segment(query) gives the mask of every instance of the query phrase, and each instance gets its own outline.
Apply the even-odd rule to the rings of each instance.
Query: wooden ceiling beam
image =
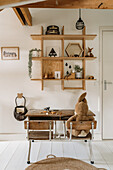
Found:
[[[22,25],[26,25],[25,20],[25,19],[22,14],[20,10],[20,8],[13,8],[13,9],[15,13]]]
[[[32,17],[28,8],[20,8],[21,11],[26,21],[29,26],[32,26]]]
[[[22,25],[27,25],[32,26],[32,17],[28,8],[13,8],[14,11],[20,21]]]
[[[44,2],[43,1],[41,2],[28,4],[23,7],[32,8],[59,8],[74,9],[82,8],[87,9],[113,9],[113,0],[64,0],[66,1],[62,0],[57,0],[58,3],[56,3],[56,0],[48,0]],[[22,7],[21,5],[20,7]]]
[[[0,0],[0,9],[10,7],[16,7],[17,6],[24,5],[32,3],[40,2],[41,1],[45,1],[43,0]]]
[[[0,0],[0,9],[7,7],[11,7],[12,6],[16,8],[16,7],[21,8],[65,8],[69,9],[68,8],[72,9],[76,8],[95,9],[113,9],[113,0]]]

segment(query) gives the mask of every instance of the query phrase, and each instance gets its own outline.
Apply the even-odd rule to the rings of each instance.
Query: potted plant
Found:
[[[75,65],[74,67],[75,71],[75,78],[81,79],[82,77],[82,69],[83,71],[82,67],[81,69],[79,65]]]
[[[28,65],[29,73],[29,77],[32,78],[32,57],[39,57],[39,53],[41,50],[36,48],[35,49],[31,49],[29,52],[29,60]]]
[[[41,50],[36,48],[34,49],[32,49],[32,57],[39,57],[39,53]]]

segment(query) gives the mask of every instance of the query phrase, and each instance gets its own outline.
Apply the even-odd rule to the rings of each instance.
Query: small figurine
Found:
[[[52,72],[47,75],[49,75],[48,78],[50,79],[54,79],[53,73]]]
[[[56,114],[56,111],[52,110],[51,109],[51,114]]]
[[[73,55],[69,55],[68,57],[73,57]]]
[[[94,79],[94,76],[89,76],[88,79]]]
[[[86,57],[94,57],[94,55],[92,53],[93,48],[89,48],[88,46],[88,51]]]
[[[68,79],[75,79],[75,73],[71,73],[68,77]]]
[[[44,107],[44,111],[49,111],[50,109],[50,107],[46,107],[45,109]]]
[[[79,57],[79,55],[78,54],[74,54],[74,57]]]
[[[50,107],[45,107],[47,108],[44,108],[43,112],[46,113],[47,116],[50,112]]]
[[[45,79],[48,79],[48,73],[45,73],[44,76]]]
[[[50,57],[56,57],[57,55],[57,54],[54,49],[55,48],[52,48],[49,54]]]

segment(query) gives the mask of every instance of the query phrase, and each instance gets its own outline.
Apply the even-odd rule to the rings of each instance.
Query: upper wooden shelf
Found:
[[[68,40],[84,40],[82,39],[89,40],[93,40],[97,35],[96,34],[92,35],[74,35],[76,34],[72,35],[73,34],[67,35],[46,35],[32,34],[31,37],[33,40],[42,40],[40,39],[47,40],[63,40],[61,39]]]
[[[97,58],[98,57],[32,57],[32,60],[84,60],[82,59],[89,60],[93,60]]]

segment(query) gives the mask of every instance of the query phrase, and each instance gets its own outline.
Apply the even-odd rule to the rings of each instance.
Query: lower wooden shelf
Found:
[[[81,87],[64,87],[64,91],[65,89],[69,90],[78,89],[84,89]]]
[[[55,81],[59,81],[64,79],[43,79],[44,81],[46,80]]]
[[[43,81],[41,80],[48,81],[48,80],[51,81],[59,81],[64,79],[30,79],[33,81]]]
[[[41,81],[43,79],[30,79],[33,81]]]
[[[65,90],[70,90],[79,89],[83,89],[84,91],[84,88],[82,87],[64,87],[64,81],[83,81],[83,83],[86,81],[96,81],[96,79],[30,79],[33,81],[41,81],[42,85],[42,89],[41,87],[42,91],[44,87],[43,81],[62,81],[62,89]]]
[[[30,79],[33,81],[41,81],[42,80],[47,81],[45,80],[49,81],[48,80],[54,81],[58,81],[62,80],[67,81],[72,81],[70,80],[77,81],[85,80],[92,81],[96,81],[98,79]]]
[[[65,80],[69,81],[73,80],[74,81],[79,81],[83,80],[87,81],[85,80],[91,81],[95,81],[97,79],[63,79],[63,80],[67,81]]]

